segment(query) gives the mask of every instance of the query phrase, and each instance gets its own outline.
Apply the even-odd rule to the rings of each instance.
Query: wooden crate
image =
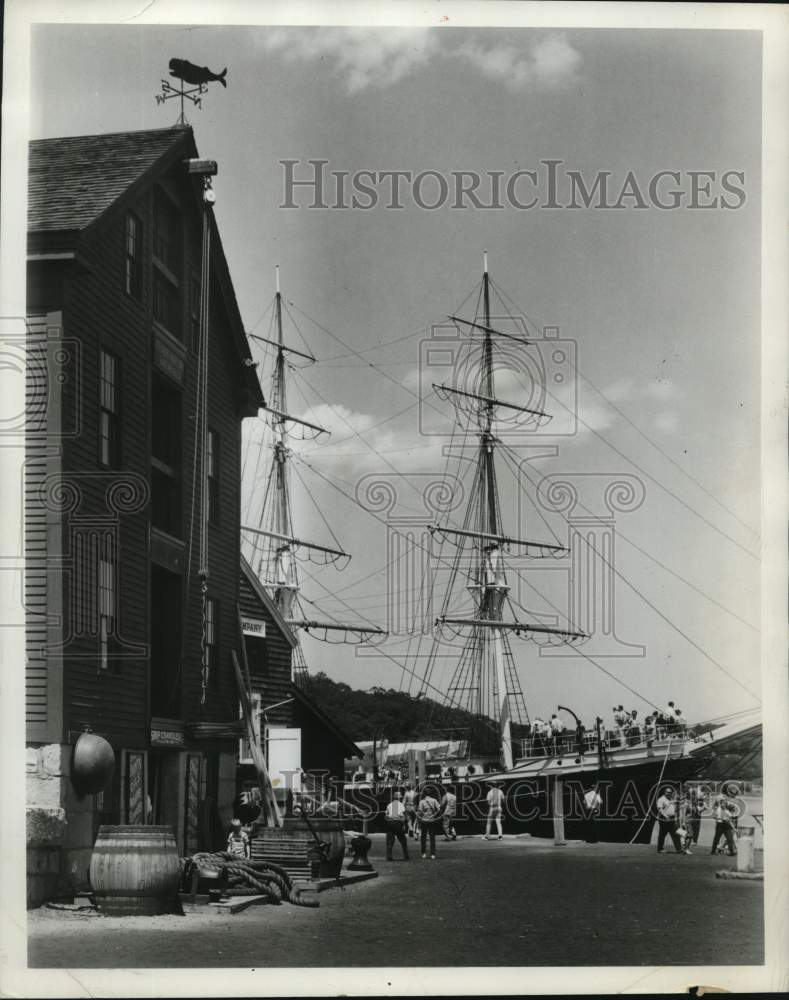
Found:
[[[319,865],[313,862],[311,856],[314,852],[315,840],[311,837],[294,836],[293,831],[285,831],[274,828],[265,830],[251,839],[251,859],[271,862],[285,869],[292,878],[307,879],[319,877]]]

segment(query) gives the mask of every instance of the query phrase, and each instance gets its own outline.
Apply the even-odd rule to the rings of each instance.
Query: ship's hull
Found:
[[[446,790],[452,790],[457,798],[456,832],[459,836],[483,834],[486,829],[488,811],[487,796],[493,782],[500,784],[505,796],[502,823],[504,834],[528,834],[535,837],[553,837],[556,789],[561,786],[564,835],[570,840],[596,836],[599,841],[649,843],[654,821],[654,804],[660,787],[666,784],[678,785],[697,776],[707,762],[705,757],[687,755],[681,742],[674,745],[620,749],[607,753],[602,765],[596,755],[553,755],[521,761],[510,771],[454,780],[429,780],[425,782],[439,799]],[[383,812],[395,788],[402,789],[402,785],[364,786],[345,785],[344,800],[365,811],[370,831],[384,830]],[[603,803],[593,831],[584,812],[584,794],[596,785]],[[494,822],[491,833],[497,834]]]

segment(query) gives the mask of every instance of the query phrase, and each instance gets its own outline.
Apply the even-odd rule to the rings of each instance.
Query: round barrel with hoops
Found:
[[[105,914],[114,916],[133,915],[154,915],[173,912],[176,908],[179,873],[179,856],[172,828],[168,826],[127,825],[122,826],[105,825],[99,828],[90,863],[90,882],[99,909]]]

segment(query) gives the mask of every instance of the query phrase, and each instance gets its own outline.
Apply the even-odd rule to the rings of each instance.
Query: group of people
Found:
[[[404,793],[395,790],[385,810],[386,840],[386,860],[392,861],[395,841],[400,844],[404,860],[409,860],[408,839],[419,837],[422,859],[435,860],[436,833],[441,825],[445,841],[458,840],[455,825],[457,814],[457,797],[454,792],[448,789],[444,791],[440,800],[434,794],[430,785],[424,786],[418,796],[413,786],[408,784]],[[494,822],[497,830],[497,839],[503,839],[502,822],[504,803],[504,792],[499,784],[494,784],[486,795],[488,810],[484,839],[489,840]]]
[[[404,861],[409,859],[408,838],[420,838],[422,859],[435,859],[436,831],[440,822],[443,828],[444,839],[448,841],[457,839],[454,823],[457,812],[457,796],[450,790],[446,790],[439,802],[428,785],[423,788],[418,798],[415,789],[409,783],[403,793],[395,791],[385,811],[386,835],[386,859],[392,861],[395,840],[401,845]]]
[[[708,804],[704,791],[694,786],[689,787],[680,801],[672,786],[665,786],[656,802],[656,808],[659,827],[657,851],[663,854],[666,837],[670,838],[677,853],[691,854],[690,846],[698,843],[702,815]],[[720,845],[723,840],[730,856],[736,855],[737,822],[740,810],[737,800],[738,789],[732,785],[724,785],[712,804],[712,816],[715,821],[715,829],[710,853],[714,855],[723,849]]]

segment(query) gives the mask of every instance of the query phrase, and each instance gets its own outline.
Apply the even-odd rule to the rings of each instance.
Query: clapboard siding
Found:
[[[195,438],[197,359],[190,323],[190,281],[200,274],[202,217],[197,182],[185,174],[178,158],[126,195],[78,236],[78,265],[42,264],[28,299],[62,310],[64,336],[78,344],[79,377],[67,382],[62,389],[62,422],[76,431],[62,441],[62,480],[77,491],[78,503],[56,515],[63,521],[62,554],[63,645],[62,649],[63,733],[72,735],[88,726],[105,735],[116,745],[130,748],[147,746],[150,717],[151,566],[150,545],[150,505],[144,501],[151,484],[151,426],[155,333],[152,290],[154,209],[157,186],[166,192],[181,211],[182,238],[180,338],[186,349],[181,389],[182,429],[181,467],[182,541],[188,545]],[[197,549],[194,545],[191,576],[185,583],[186,621],[180,713],[185,722],[236,720],[239,700],[229,652],[238,648],[237,607],[239,595],[240,437],[242,390],[250,391],[239,351],[238,316],[226,307],[225,286],[214,272],[210,286],[208,424],[220,440],[220,523],[208,527],[208,594],[220,601],[218,686],[210,685],[201,705],[201,607]],[[47,660],[36,652],[44,648],[47,633],[35,611],[46,608],[50,596],[44,569],[47,549],[47,517],[31,512],[27,541],[31,571],[26,581],[28,601],[28,713],[31,729],[42,735],[47,722]],[[86,575],[79,555],[98,533],[109,533],[115,544],[116,640],[109,669],[100,669],[97,637],[85,624],[84,603],[95,600],[95,585]],[[107,471],[99,462],[99,360],[102,347],[117,356],[120,375],[120,467]],[[139,300],[126,295],[124,284],[126,214],[131,209],[142,223],[142,288]],[[34,444],[30,447],[25,489],[32,497],[53,469]],[[224,264],[219,244],[212,251],[224,283]],[[125,499],[111,492],[120,482],[128,487]],[[140,501],[132,511],[122,506],[136,495]],[[173,133],[173,142],[180,143],[185,133]],[[228,748],[213,741],[205,749]]]
[[[266,622],[266,638],[246,636],[246,646],[253,691],[260,693],[263,706],[276,704],[291,697],[291,647],[268,609],[255,593],[243,572],[240,578],[240,606],[242,615]],[[293,702],[267,712],[268,724],[279,726],[293,726]]]
[[[26,338],[26,420],[23,511],[24,521],[25,559],[24,594],[26,613],[26,717],[27,737],[28,741],[45,741],[49,735],[47,695],[48,678],[46,648],[47,640],[47,524],[46,509],[40,501],[40,490],[46,477],[47,469],[46,412],[49,395],[45,374],[47,369],[47,325],[45,312],[28,316]]]

